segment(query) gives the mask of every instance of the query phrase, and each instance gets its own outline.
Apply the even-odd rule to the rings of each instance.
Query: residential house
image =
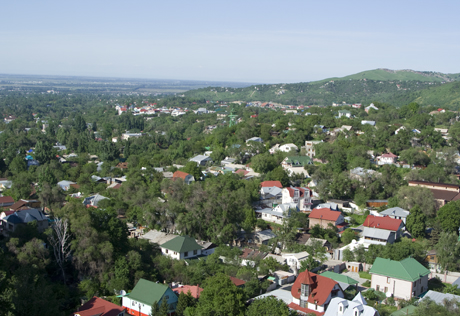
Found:
[[[348,276],[348,275],[337,273],[330,271],[326,271],[322,273],[321,272],[321,276],[327,277],[339,283],[340,286],[342,290],[346,290],[348,287],[352,286],[358,289],[358,284],[360,283],[356,280]]]
[[[249,266],[254,267],[257,261],[260,261],[264,259],[267,254],[266,252],[261,252],[258,250],[251,249],[246,247],[243,251],[242,255],[240,255],[241,263],[242,266]]]
[[[287,144],[281,145],[278,150],[279,151],[285,152],[287,153],[293,151],[298,151],[298,147],[294,144],[293,143],[289,143]]]
[[[260,246],[263,245],[267,245],[269,241],[270,240],[276,237],[276,236],[271,229],[268,229],[264,230],[256,232],[253,233],[253,241],[256,245]]]
[[[436,203],[437,209],[443,206],[447,203],[451,201],[455,201],[460,200],[460,187],[459,185],[443,183],[439,183],[423,181],[408,181],[408,186],[418,186],[428,188],[433,193],[434,199]]]
[[[92,298],[80,307],[79,307],[77,311],[73,313],[73,316],[96,316],[94,315],[101,316],[124,316],[126,311],[126,307],[121,307],[111,302],[105,300],[95,296]]]
[[[362,120],[361,123],[363,125],[368,125],[375,126],[376,124],[376,122],[374,121]]]
[[[71,185],[75,185],[78,183],[67,180],[63,180],[61,181],[60,181],[56,184],[64,191],[68,191],[71,187]]]
[[[395,164],[398,158],[398,156],[391,153],[386,153],[379,156],[377,158],[377,164],[380,165],[391,164]]]
[[[202,247],[201,250],[201,255],[206,256],[213,254],[217,247],[217,245],[211,242],[207,241],[200,240],[196,240],[197,243]]]
[[[193,182],[195,181],[194,176],[191,175],[185,172],[181,171],[177,170],[179,171],[175,171],[173,175],[173,180],[178,179],[182,179],[185,183],[189,185]]]
[[[290,217],[292,211],[293,212],[299,212],[299,210],[297,204],[293,203],[287,203],[285,204],[280,204],[278,205],[274,208],[267,208],[260,210],[256,210],[257,215],[262,219],[266,221],[281,224],[283,223],[283,219],[286,218]]]
[[[263,143],[263,139],[259,137],[253,137],[248,139],[247,138],[246,143],[252,142],[256,142]]]
[[[448,293],[441,293],[436,291],[430,290],[418,301],[420,301],[428,299],[434,302],[439,305],[443,305],[446,306],[446,301],[451,301],[455,302],[454,304],[458,307],[460,307],[460,296]],[[452,315],[456,315],[453,312]]]
[[[195,239],[188,236],[176,236],[176,237],[160,245],[161,250],[162,254],[178,260],[196,257],[201,255],[201,251],[203,247],[198,244]]]
[[[199,299],[200,296],[203,289],[198,286],[183,285],[173,289],[177,296],[181,293],[187,294],[190,293],[192,297],[196,298],[194,299]]]
[[[121,137],[122,140],[127,140],[131,138],[138,138],[146,134],[142,133],[132,133],[126,132],[128,133],[123,133]]]
[[[372,215],[368,215],[365,220],[363,224],[364,230],[363,228],[362,237],[365,242],[381,244],[394,243],[397,239],[401,237],[404,228],[404,224],[402,220],[389,217],[381,217]]]
[[[39,233],[44,232],[49,226],[48,219],[42,211],[38,209],[27,208],[15,211],[10,211],[2,212],[0,226],[0,230],[3,235],[7,237],[19,227],[27,224],[33,222],[37,222],[37,229]]]
[[[440,264],[439,263],[437,256],[437,251],[434,249],[427,251],[427,253],[425,259],[424,258],[425,265],[427,265],[430,270],[434,272],[441,272],[442,268]],[[455,282],[453,283],[460,285],[460,277],[458,280],[457,278],[457,283]]]
[[[338,113],[338,118],[344,117],[351,118],[352,114],[350,111],[346,110],[339,110]]]
[[[332,244],[327,240],[318,238],[310,237],[305,243],[306,246],[312,246],[316,243],[317,243],[323,247],[328,253],[332,248]]]
[[[327,208],[321,208],[319,209],[313,209],[309,216],[309,229],[312,229],[316,225],[320,225],[320,227],[325,229],[329,228],[329,224],[333,225],[340,231],[344,230],[348,225],[345,221],[344,217],[341,212],[337,211],[333,211]]]
[[[41,204],[42,203],[38,200],[27,200],[21,199],[9,207],[9,209],[14,211],[19,210],[25,208],[40,208]]]
[[[246,281],[239,279],[235,277],[229,276],[231,277],[229,277],[232,282],[236,287],[243,288],[246,282]]]
[[[322,140],[320,141],[305,141],[305,145],[306,155],[311,158],[315,157],[316,152],[314,147],[318,144],[323,142]]]
[[[278,187],[274,186],[271,187],[263,186],[260,191],[261,197],[260,197],[263,202],[268,203],[266,202],[277,203],[281,203],[282,199],[282,189]]]
[[[261,187],[276,187],[282,189],[283,187],[280,181],[264,181],[260,183]]]
[[[212,163],[213,161],[211,157],[204,155],[198,155],[188,160],[191,161],[196,162],[198,166],[204,166],[208,163]]]
[[[370,306],[367,306],[367,303],[359,291],[358,293],[352,301],[336,297],[332,299],[328,306],[324,316],[380,316],[379,312],[374,308]]]
[[[365,112],[368,113],[369,113],[369,110],[372,109],[376,111],[380,110],[372,103],[367,107],[365,107]]]
[[[174,313],[178,302],[178,296],[173,290],[166,285],[149,281],[141,278],[137,283],[133,290],[129,294],[122,296],[122,306],[126,308],[128,314],[138,316],[151,316],[152,306],[156,301],[160,307],[164,299],[166,300],[169,306],[168,313]]]
[[[379,172],[369,169],[365,169],[361,167],[357,167],[355,168],[350,170],[350,179],[354,179],[360,181],[374,177],[377,177],[381,175]]]
[[[282,189],[282,204],[291,203],[295,203],[301,212],[307,212],[311,211],[311,204],[312,206],[311,199],[312,193],[310,189],[305,187],[294,187],[290,186],[290,187]]]
[[[403,222],[405,226],[407,217],[410,213],[410,212],[399,207],[394,207],[385,210],[379,213],[379,215],[383,216],[387,216],[394,219],[399,219],[403,221]]]
[[[399,261],[395,261],[378,257],[375,260],[372,267],[369,272],[371,275],[371,286],[374,290],[383,292],[390,296],[400,299],[410,300],[414,297],[418,296],[428,290],[428,276],[431,272],[416,260],[410,257]]]
[[[83,204],[87,207],[93,207],[97,208],[102,200],[109,199],[99,194],[96,194],[88,197],[87,197],[83,200]]]
[[[6,208],[12,206],[14,203],[14,199],[10,196],[1,196],[0,199],[0,208]]]
[[[289,306],[289,308],[305,313],[313,313],[317,315],[324,315],[324,313],[328,307],[332,299],[336,297],[343,298],[344,294],[338,283],[332,279],[310,272],[307,270],[300,273],[293,285],[291,289],[292,302]]]
[[[339,206],[340,205],[334,202],[330,201],[330,202],[318,204],[315,208],[316,209],[326,208],[335,211],[340,211]]]
[[[282,258],[286,260],[286,264],[290,267],[292,271],[297,272],[301,267],[301,261],[305,260],[309,257],[309,253],[305,252],[300,252],[298,253],[283,253],[281,254]]]
[[[284,169],[285,169],[288,167],[303,167],[307,165],[312,164],[312,160],[310,157],[306,156],[288,156],[283,160],[281,164]]]

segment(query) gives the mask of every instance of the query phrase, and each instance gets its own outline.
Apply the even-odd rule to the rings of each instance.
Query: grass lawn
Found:
[[[350,214],[351,215],[346,215],[350,217],[351,217],[352,221],[350,224],[351,224],[351,227],[355,227],[359,226],[363,224],[367,216],[366,215]]]
[[[365,279],[371,280],[371,276],[368,272],[362,271],[360,272],[359,273],[359,277]]]

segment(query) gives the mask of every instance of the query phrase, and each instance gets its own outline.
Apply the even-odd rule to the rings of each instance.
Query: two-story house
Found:
[[[410,212],[399,207],[394,207],[385,210],[379,213],[380,215],[387,216],[394,219],[398,219],[402,220],[405,225],[406,223],[407,216],[411,213]]]
[[[365,220],[363,224],[364,228],[362,233],[362,237],[365,242],[378,244],[382,244],[393,243],[400,237],[405,226],[402,220],[392,218],[387,216],[383,217],[371,215],[368,215]]]
[[[299,212],[299,210],[296,203],[286,203],[284,204],[280,204],[273,208],[267,208],[260,210],[256,210],[256,214],[262,219],[266,221],[281,224],[283,223],[283,219],[286,218],[290,217],[292,211],[293,212]]]
[[[319,209],[313,209],[309,216],[309,229],[313,228],[315,225],[319,225],[320,227],[325,229],[329,228],[329,224],[331,224],[337,228],[340,231],[344,230],[348,225],[345,221],[345,219],[341,212],[331,210],[327,208],[321,208]]]
[[[371,288],[385,293],[389,296],[401,299],[410,300],[413,296],[418,296],[428,290],[428,277],[430,271],[413,258],[407,258],[400,261],[396,261],[377,257],[370,271],[371,277]]]
[[[332,299],[336,297],[344,298],[344,293],[337,282],[329,278],[309,272],[308,270],[300,273],[293,285],[291,289],[292,303],[288,305],[292,309],[305,313],[313,313],[317,315],[323,315]]]
[[[377,158],[377,164],[380,165],[391,164],[395,164],[398,158],[398,156],[397,156],[392,153],[386,153],[379,156]]]
[[[311,158],[312,158],[312,160],[316,153],[315,149],[315,145],[316,145],[323,142],[324,141],[305,141],[305,147],[306,155]]]
[[[20,227],[32,222],[36,222],[38,232],[43,233],[49,226],[48,219],[42,211],[38,209],[27,208],[15,211],[8,211],[2,212],[0,230],[4,236],[9,236],[13,232],[14,232]]]
[[[312,193],[310,189],[305,187],[294,187],[290,186],[290,187],[282,189],[282,203],[295,203],[301,212],[310,212],[312,203],[311,202],[311,197]]]
[[[111,302],[105,300],[95,296],[92,298],[80,307],[79,307],[77,311],[73,313],[73,316],[91,316],[95,315],[100,316],[122,316],[126,315],[125,313],[126,309],[125,307],[121,307]]]
[[[161,250],[162,254],[178,260],[196,257],[196,256],[201,255],[201,251],[203,247],[198,244],[195,239],[188,236],[178,236],[160,245]]]
[[[128,294],[122,297],[122,306],[127,309],[127,314],[138,316],[152,316],[152,305],[156,302],[160,307],[164,299],[169,305],[168,314],[175,312],[178,300],[177,294],[170,288],[166,285],[149,281],[144,279],[140,279],[132,291]]]

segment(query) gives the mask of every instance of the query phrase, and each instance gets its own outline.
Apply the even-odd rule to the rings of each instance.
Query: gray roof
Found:
[[[380,214],[390,216],[407,217],[410,213],[410,212],[399,207],[393,207],[380,212]]]
[[[258,213],[265,214],[263,213],[267,214],[283,217],[284,217],[282,213],[272,210],[274,209],[268,208],[266,208],[261,210],[257,210],[254,212]]]
[[[20,210],[15,212],[12,214],[5,217],[4,220],[8,222],[16,224],[23,223],[27,223],[32,222],[37,220],[38,221],[47,220],[46,216],[38,209],[23,209],[25,210]]]
[[[331,300],[327,309],[324,316],[335,316],[339,315],[346,316],[353,316],[355,315],[354,311],[357,310],[359,311],[358,315],[363,316],[371,316],[378,315],[377,310],[372,307],[366,305],[361,302],[359,298],[357,300],[356,297],[351,301],[338,297],[336,297]],[[344,307],[344,311],[341,313],[339,313],[339,307],[340,303]]]
[[[316,206],[315,208],[328,208],[332,210],[337,210],[339,209],[338,204],[337,204],[333,202],[329,202],[327,203],[323,203]]]
[[[268,229],[267,230],[259,231],[261,232],[256,232],[255,234],[260,241],[263,241],[271,239],[276,237],[276,235],[271,231],[273,230]]]
[[[98,194],[91,196],[84,199],[83,204],[86,205],[98,206],[98,203],[103,200],[108,199],[108,198]]]
[[[151,243],[162,244],[168,241],[177,237],[177,235],[171,234],[166,233],[155,230],[151,230],[145,234],[140,237],[140,238],[149,240]]]
[[[255,299],[259,299],[267,297],[274,296],[275,298],[283,300],[288,306],[292,301],[292,297],[290,289],[282,288],[276,290],[268,292],[259,296],[255,297]]]
[[[200,163],[202,161],[212,161],[211,157],[203,155],[198,155],[194,157],[188,160],[191,161],[192,161]]]
[[[369,227],[364,227],[362,234],[362,236],[366,237],[379,239],[384,240],[388,240],[389,237],[392,232],[393,231],[391,231],[380,229]]]
[[[282,193],[282,189],[281,189],[277,187],[262,187],[261,190],[262,194],[270,194],[274,196],[278,195]]]
[[[455,300],[458,302],[460,302],[460,296],[452,294],[450,294],[442,293],[430,290],[418,301],[428,298],[431,299],[433,301],[438,304],[444,305],[444,300],[446,299],[451,300]]]
[[[62,187],[65,186],[70,186],[72,184],[76,184],[76,182],[71,181],[67,180],[63,180],[59,182],[56,184]]]
[[[460,277],[456,279],[452,284],[457,286],[457,288],[460,288]]]

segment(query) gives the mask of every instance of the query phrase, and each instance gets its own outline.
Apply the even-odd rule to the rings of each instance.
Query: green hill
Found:
[[[424,72],[408,70],[395,71],[384,69],[376,69],[340,78],[332,78],[314,82],[289,84],[254,85],[249,87],[241,88],[210,87],[188,91],[184,94],[189,97],[203,98],[207,100],[222,101],[235,101],[240,100],[249,101],[277,102],[282,104],[305,105],[330,105],[334,102],[359,103],[369,103],[374,101],[387,102],[398,106],[409,103],[418,98],[423,101],[441,106],[456,104],[456,93],[451,89],[442,90],[446,93],[438,102],[428,96],[435,92],[435,88],[450,84],[445,82],[460,80],[460,74],[445,74],[433,72]],[[426,89],[433,92],[420,93]]]

